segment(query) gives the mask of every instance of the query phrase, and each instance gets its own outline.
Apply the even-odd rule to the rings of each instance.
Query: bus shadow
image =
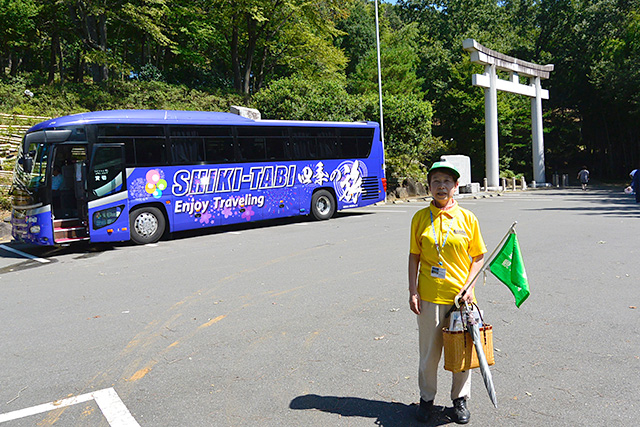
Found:
[[[322,396],[310,394],[296,397],[292,400],[289,407],[296,410],[317,410],[346,417],[375,418],[375,425],[390,427],[405,426],[438,426],[452,423],[447,414],[447,409],[440,406],[434,406],[434,415],[427,424],[418,422],[415,416],[417,406],[415,403],[409,405],[397,402],[390,402],[351,397]]]
[[[205,236],[221,234],[228,232],[235,232],[259,229],[265,229],[303,223],[321,223],[311,216],[295,216],[290,217],[255,221],[203,228],[192,230],[188,230],[170,233],[166,233],[161,240],[163,241],[180,240],[198,236]],[[341,211],[336,213],[328,222],[339,221],[340,219],[354,217],[369,215],[375,214],[371,212],[345,211]]]
[[[26,243],[22,243],[14,240],[1,244],[8,247],[32,256],[45,259],[49,259],[63,255],[77,255],[74,259],[82,259],[95,257],[102,253],[137,245],[131,241],[123,242],[96,243],[92,242],[78,242],[66,245],[50,246],[42,246]],[[265,220],[211,227],[175,232],[168,232],[161,238],[161,242],[169,242],[173,240],[181,240],[199,236],[208,236],[222,234],[228,232],[235,232],[277,227],[295,224],[308,223],[320,223],[311,216],[297,216],[291,217]],[[355,217],[374,214],[370,212],[346,211],[336,213],[330,221],[338,221],[345,218]],[[0,259],[8,259],[25,260],[25,256],[8,250],[0,250]]]

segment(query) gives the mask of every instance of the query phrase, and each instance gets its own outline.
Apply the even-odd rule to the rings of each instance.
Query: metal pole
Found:
[[[379,97],[380,119],[380,137],[384,150],[384,134],[383,115],[382,92],[381,72],[380,49],[379,25],[378,10],[378,0],[375,0],[375,10],[376,32],[377,59],[378,75]]]

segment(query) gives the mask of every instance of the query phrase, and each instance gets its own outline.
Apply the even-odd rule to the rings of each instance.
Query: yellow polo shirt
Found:
[[[411,230],[410,253],[420,255],[420,261],[418,281],[418,291],[421,299],[427,301],[438,304],[452,304],[456,295],[464,286],[468,277],[473,258],[487,252],[480,230],[478,220],[472,212],[460,207],[456,201],[453,207],[445,211],[439,209],[433,203],[428,207],[417,212],[412,219]],[[446,269],[446,274],[444,279],[432,276],[431,270],[433,266]],[[448,230],[448,236],[439,257],[435,242],[442,246]],[[434,216],[432,225],[430,212]]]

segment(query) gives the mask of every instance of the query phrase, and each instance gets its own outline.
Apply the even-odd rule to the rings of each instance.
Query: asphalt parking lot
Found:
[[[325,222],[294,219],[180,235],[153,245],[91,245],[45,250],[6,242],[2,244],[35,257],[29,259],[0,247],[0,360],[0,419],[14,413],[6,426],[283,426],[413,426],[417,387],[417,331],[415,318],[408,308],[406,274],[409,220],[414,213],[428,204],[422,200],[349,211]],[[499,408],[492,407],[478,372],[473,373],[470,425],[518,426],[635,425],[637,416],[640,368],[639,255],[640,209],[633,199],[616,190],[604,188],[583,192],[577,189],[541,190],[459,201],[478,216],[487,246],[492,250],[515,219],[532,293],[519,310],[507,288],[490,275],[476,292],[488,322],[493,324],[496,363],[492,368]],[[431,425],[447,425],[449,374],[442,370],[436,403],[441,411]]]

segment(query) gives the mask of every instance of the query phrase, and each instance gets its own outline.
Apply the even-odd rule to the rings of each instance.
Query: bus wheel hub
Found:
[[[141,214],[136,218],[135,225],[135,230],[139,235],[148,237],[153,234],[157,230],[158,224],[157,218],[153,215],[145,212]]]

